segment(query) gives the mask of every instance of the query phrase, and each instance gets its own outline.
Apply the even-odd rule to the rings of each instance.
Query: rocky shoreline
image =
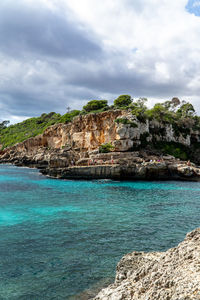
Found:
[[[117,266],[115,282],[98,293],[94,300],[148,300],[192,300],[196,300],[200,299],[200,228],[198,228],[187,234],[185,239],[176,247],[170,249],[165,252],[153,252],[149,253],[141,252],[133,252],[126,255],[121,259]]]
[[[162,151],[152,148],[153,143],[165,143],[171,142],[184,147],[191,147],[200,143],[200,132],[196,131],[186,135],[182,133],[177,134],[171,125],[167,125],[156,121],[150,121],[140,122],[129,111],[119,110],[115,110],[75,117],[71,123],[65,124],[58,124],[48,127],[43,134],[28,139],[11,147],[0,150],[0,163],[11,163],[18,166],[25,166],[37,168],[45,175],[52,177],[67,179],[96,179],[139,180],[200,180],[199,156],[200,148],[196,147],[193,153],[194,159],[192,159],[196,164],[181,160],[169,155],[165,155]],[[103,145],[110,145],[110,153],[100,153],[100,149]]]
[[[56,155],[51,155],[49,160],[46,158],[39,160],[34,157],[27,157],[19,158],[15,154],[13,158],[7,157],[7,152],[4,156],[0,157],[0,163],[11,163],[17,166],[22,166],[38,168],[42,174],[50,177],[62,179],[88,179],[86,180],[96,179],[132,180],[175,180],[196,181],[200,181],[200,168],[193,163],[182,161],[171,156],[163,156],[161,160],[160,157],[153,155],[142,155],[138,152],[130,152],[124,153],[116,152],[101,154],[94,154],[94,150],[90,157],[74,161],[70,164],[70,160],[71,156],[66,160],[65,152],[60,150],[59,156],[57,151]]]

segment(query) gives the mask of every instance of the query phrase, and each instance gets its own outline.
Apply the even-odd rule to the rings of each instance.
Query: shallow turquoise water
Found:
[[[49,179],[39,174],[37,170],[0,165],[0,300],[15,300],[66,299],[81,292],[85,289],[90,288],[104,278],[113,278],[116,264],[123,254],[134,250],[141,251],[151,251],[164,250],[175,245],[182,240],[187,232],[200,225],[200,183],[190,182],[137,182],[95,181],[65,181]]]

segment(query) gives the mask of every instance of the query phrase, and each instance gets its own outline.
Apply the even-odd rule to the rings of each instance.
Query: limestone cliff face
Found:
[[[81,151],[89,151],[98,148],[100,144],[110,142],[115,140],[116,134],[116,126],[115,119],[118,117],[123,115],[125,112],[118,110],[116,111],[106,112],[99,114],[91,114],[84,116],[79,116],[75,118],[72,123],[68,124],[58,124],[48,127],[44,132],[44,133],[35,137],[27,139],[25,142],[19,143],[12,147],[1,151],[1,154],[11,152],[31,154],[34,154],[38,152],[38,149],[45,148],[50,150],[51,149],[73,148],[73,149]]]
[[[117,124],[115,121],[116,118],[125,114],[125,112],[119,110],[115,111],[106,112],[99,114],[91,114],[84,116],[79,116],[74,119],[72,124],[69,129],[69,133],[68,138],[66,142],[71,144],[72,147],[76,149],[80,149],[84,151],[90,151],[98,148],[100,144],[112,142],[117,138]]]
[[[87,157],[90,152],[98,149],[101,144],[108,143],[112,143],[116,151],[120,152],[133,151],[143,140],[147,143],[154,141],[173,141],[181,143],[186,146],[190,146],[192,142],[200,142],[200,132],[196,131],[185,135],[181,134],[177,135],[171,125],[167,125],[154,121],[139,122],[129,111],[119,110],[112,111],[108,111],[97,114],[90,114],[75,117],[72,123],[66,124],[56,124],[46,129],[44,133],[33,138],[31,138],[10,148],[4,150],[0,152],[0,160],[13,162],[17,159],[26,162],[30,161],[35,162],[42,161],[48,165],[53,160],[55,161],[56,156],[61,158],[61,165],[67,166],[68,162],[72,159],[76,161],[82,158]],[[65,157],[66,159],[64,164]]]
[[[73,147],[74,150],[89,151],[97,148],[103,143],[113,142],[116,138],[117,132],[117,127],[115,121],[116,118],[125,115],[123,111],[118,110],[118,111],[105,112],[100,114],[87,114],[89,115],[75,117],[72,123],[68,124],[58,124],[47,128],[43,134],[38,136],[34,138],[31,138],[22,143],[15,146],[15,150],[33,152],[37,151],[38,147],[46,147],[50,149],[60,149],[64,147]]]

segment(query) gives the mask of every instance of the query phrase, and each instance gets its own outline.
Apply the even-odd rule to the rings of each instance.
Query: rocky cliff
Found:
[[[199,169],[194,166],[190,166],[183,170],[182,167],[186,167],[186,161],[163,159],[161,152],[155,153],[149,150],[150,143],[174,142],[178,143],[189,148],[194,143],[198,145],[200,141],[200,131],[190,131],[179,133],[169,124],[168,125],[148,120],[141,122],[127,110],[114,110],[96,114],[80,115],[74,118],[72,123],[64,124],[57,124],[46,129],[43,134],[37,136],[29,139],[10,148],[5,149],[0,152],[0,163],[10,162],[19,165],[26,165],[38,167],[43,170],[43,173],[62,178],[122,178],[126,177],[134,179],[155,179],[160,178],[167,179],[173,176],[173,178],[195,178],[199,177]],[[101,144],[111,143],[114,151],[106,155],[97,153]],[[184,176],[178,176],[184,173]]]
[[[200,227],[187,235],[183,242],[182,242],[176,247],[164,252],[154,252],[150,253],[138,252],[129,253],[123,257],[117,266],[115,283],[104,289],[93,299],[98,300],[120,300],[124,299],[129,300],[161,300],[188,300],[192,299],[196,300],[200,299]]]

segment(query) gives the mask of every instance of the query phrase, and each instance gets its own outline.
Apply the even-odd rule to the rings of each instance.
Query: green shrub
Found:
[[[59,122],[62,123],[68,123],[72,121],[74,117],[80,114],[80,111],[78,110],[74,110],[70,112],[65,114],[60,118]]]
[[[83,105],[83,109],[87,112],[95,111],[98,110],[102,109],[106,107],[108,107],[108,101],[106,100],[93,100],[89,101],[84,107]]]
[[[153,108],[146,111],[146,114],[147,116],[150,120],[155,119],[160,122],[172,123],[172,122],[174,118],[174,113],[170,111],[169,111],[165,105],[161,103],[156,103]]]
[[[100,145],[99,149],[99,153],[108,153],[113,151],[114,150],[114,146],[110,143],[108,143]]]
[[[122,108],[120,107],[125,107],[129,106],[132,102],[131,96],[129,95],[121,95],[116,99],[114,101],[114,106],[118,107]]]

